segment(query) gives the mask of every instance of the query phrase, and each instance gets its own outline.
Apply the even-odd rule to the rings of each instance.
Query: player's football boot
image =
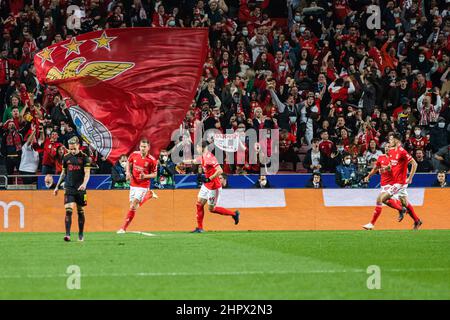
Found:
[[[79,234],[78,236],[78,240],[79,242],[83,242],[84,240],[84,235],[83,234]]]
[[[375,226],[371,223],[369,223],[363,226],[363,228],[367,230],[372,230],[374,227]]]
[[[401,222],[403,220],[404,216],[407,211],[407,208],[406,207],[402,207],[402,211],[401,209],[399,212],[398,222]]]
[[[64,241],[68,242],[72,241],[70,239],[70,235],[66,235],[65,237],[64,235]]]
[[[200,228],[197,228],[190,233],[204,233],[204,230]]]
[[[124,234],[127,232],[123,229],[119,229],[117,232],[117,234]]]
[[[418,220],[414,223],[414,227],[413,228],[414,230],[418,230],[421,226],[423,224],[421,220],[420,219]]]
[[[237,209],[235,212],[235,216],[234,214],[233,218],[235,222],[235,224],[236,226],[239,222],[240,217],[240,213]]]

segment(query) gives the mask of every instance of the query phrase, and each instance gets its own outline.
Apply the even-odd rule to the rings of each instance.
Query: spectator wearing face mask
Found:
[[[412,152],[414,152],[419,149],[423,149],[423,150],[427,149],[429,141],[428,141],[427,137],[422,136],[422,132],[421,128],[416,126],[414,129],[414,133],[409,139],[409,143],[411,144],[412,148]]]
[[[447,145],[450,141],[448,140],[449,138],[449,132],[450,131],[446,130],[446,125],[445,118],[439,116],[437,124],[431,124],[429,133],[430,135],[430,145],[432,152],[436,152],[441,148]]]
[[[344,156],[343,163],[338,166],[337,165],[335,177],[336,183],[336,184],[342,188],[349,188],[353,186],[351,185],[354,185],[356,181],[355,180],[357,176],[357,170],[356,166],[352,163],[352,159],[350,154],[345,154]]]
[[[170,158],[169,151],[162,149],[160,155],[158,162],[157,173],[155,180],[156,181],[155,186],[160,189],[175,189],[175,175],[176,171],[174,162]]]
[[[271,186],[266,176],[264,175],[260,175],[254,186],[255,188],[264,189],[271,188]]]
[[[112,182],[111,185],[111,189],[128,189],[130,185],[126,178],[126,174],[125,170],[127,161],[127,156],[124,154],[119,157],[119,159],[116,163],[112,168],[111,173],[111,178]]]
[[[449,185],[446,180],[446,172],[444,171],[439,171],[437,175],[436,180],[433,184],[432,187],[445,188],[449,187]]]

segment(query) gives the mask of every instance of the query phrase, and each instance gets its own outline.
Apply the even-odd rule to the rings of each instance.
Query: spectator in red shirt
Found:
[[[55,174],[56,170],[56,160],[57,150],[60,145],[61,147],[61,143],[57,142],[58,138],[58,133],[55,131],[53,131],[50,136],[45,140],[44,145],[43,157],[42,166],[42,173],[43,175],[50,174]]]
[[[329,135],[328,131],[324,130],[320,133],[321,140],[322,139],[319,143],[319,148],[327,157],[331,157],[332,152],[335,147],[334,143],[330,140],[329,139]]]

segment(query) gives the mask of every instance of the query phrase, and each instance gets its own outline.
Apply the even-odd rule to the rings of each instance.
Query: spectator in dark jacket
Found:
[[[308,182],[305,187],[308,188],[320,189],[323,188],[322,177],[321,179],[321,174],[317,172],[313,173],[311,178]]]
[[[348,188],[353,186],[356,182],[355,180],[357,175],[357,171],[356,166],[351,162],[351,158],[352,159],[350,154],[345,154],[343,161],[343,163],[336,168],[336,175],[335,173],[336,184],[342,188]]]
[[[260,175],[258,180],[253,187],[262,189],[271,188],[271,186],[266,176],[264,175]]]
[[[111,173],[111,189],[128,189],[129,187],[129,183],[126,178],[126,174],[125,169],[127,161],[127,156],[125,155],[121,155],[119,159],[116,163],[112,168]]]
[[[436,152],[441,148],[445,146],[449,143],[448,138],[448,132],[446,129],[446,125],[445,120],[443,117],[439,117],[438,120],[437,124],[432,126],[430,129],[430,144],[432,151],[432,152]]]
[[[436,181],[433,183],[432,187],[437,187],[442,188],[449,187],[449,185],[446,180],[446,175],[445,171],[440,171],[437,175],[437,177]]]
[[[422,149],[417,149],[415,153],[415,158],[418,164],[417,172],[420,172],[425,173],[433,171],[433,166],[430,160],[429,160],[424,157],[424,153]]]
[[[325,154],[319,149],[319,140],[315,138],[312,141],[312,148],[309,150],[307,152],[303,162],[304,167],[309,171],[307,172],[320,172],[327,169],[329,161]]]

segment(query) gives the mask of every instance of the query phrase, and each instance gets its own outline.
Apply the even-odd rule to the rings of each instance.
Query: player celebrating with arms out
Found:
[[[390,162],[388,155],[390,149],[389,144],[386,144],[385,149],[385,153],[379,156],[377,160],[376,164],[369,174],[364,178],[364,182],[368,183],[372,176],[379,172],[381,179],[380,186],[381,184],[381,189],[376,201],[376,205],[374,213],[371,222],[363,226],[364,229],[369,230],[373,229],[376,222],[381,213],[383,203],[390,207],[398,210],[401,218],[406,211],[406,209],[399,200],[392,198],[388,192],[394,183],[394,178],[391,171]]]
[[[215,205],[218,201],[221,189],[222,189],[219,177],[223,171],[216,158],[208,149],[208,143],[204,140],[201,145],[197,145],[197,152],[201,154],[198,158],[190,160],[184,160],[184,164],[201,164],[203,171],[205,174],[205,178],[198,195],[197,205],[197,227],[192,233],[200,233],[204,232],[203,228],[204,210],[204,205],[208,202],[208,208],[210,212],[222,215],[227,215],[232,217],[236,225],[239,223],[240,212],[237,210],[234,212],[224,208]]]
[[[129,198],[130,202],[130,207],[123,226],[117,232],[118,234],[122,234],[126,232],[126,230],[133,219],[139,206],[143,204],[149,197],[157,197],[150,189],[149,191],[151,179],[156,177],[157,171],[157,161],[153,156],[149,154],[150,144],[146,138],[140,140],[139,151],[134,151],[129,157],[125,168],[127,180],[131,180],[130,187],[130,194]]]
[[[80,151],[79,139],[77,137],[73,137],[68,141],[69,151],[63,158],[62,171],[54,190],[54,194],[56,197],[60,185],[65,180],[64,188],[65,192],[64,200],[65,206],[65,231],[66,231],[64,239],[66,241],[70,241],[70,232],[72,221],[72,215],[75,205],[77,207],[79,231],[78,241],[84,241],[84,231],[85,217],[83,207],[87,205],[86,189],[90,176],[90,159],[88,155]]]

